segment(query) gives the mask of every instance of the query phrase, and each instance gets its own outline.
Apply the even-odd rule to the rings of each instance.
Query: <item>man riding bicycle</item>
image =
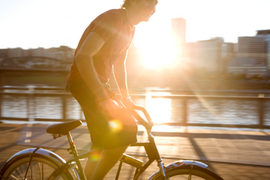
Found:
[[[136,142],[137,126],[135,119],[132,116],[125,113],[121,113],[120,104],[116,99],[114,93],[109,90],[108,84],[111,73],[113,72],[124,106],[128,107],[132,107],[133,103],[129,95],[127,84],[125,63],[128,49],[133,39],[136,25],[143,21],[148,21],[150,17],[154,14],[157,0],[126,0],[120,9],[113,9],[103,13],[91,22],[83,34],[76,49],[73,62],[67,78],[67,90],[69,90],[82,107],[90,134],[92,143],[91,148],[92,152],[98,154],[98,160],[90,157],[86,165],[85,172],[87,179],[96,180],[103,179],[111,168],[115,165],[129,145]]]

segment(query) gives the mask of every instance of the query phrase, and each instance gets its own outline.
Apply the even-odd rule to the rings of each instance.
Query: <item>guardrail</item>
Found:
[[[154,91],[156,90],[142,94],[132,94],[134,99],[154,99],[158,98],[163,99],[168,99],[177,101],[178,110],[181,111],[177,121],[171,122],[159,122],[156,124],[179,126],[198,126],[217,127],[240,128],[247,128],[270,129],[270,126],[268,122],[268,117],[267,113],[270,108],[270,98],[264,96],[270,93],[262,91],[258,92],[246,91],[242,93],[254,94],[254,96],[211,95],[179,95],[179,92],[183,93],[183,91],[171,91],[169,95],[163,95],[156,92],[162,92],[162,90]],[[0,107],[0,120],[27,121],[67,121],[77,119],[84,119],[82,111],[74,98],[70,94],[63,91],[63,88],[24,88],[20,87],[12,88],[1,88],[0,96],[1,102]],[[245,103],[251,103],[256,112],[256,122],[251,124],[223,124],[216,122],[204,123],[192,122],[190,115],[191,111],[192,102],[201,102],[202,100],[205,102],[215,101],[215,103],[220,103],[223,101],[237,101]],[[50,115],[51,111],[57,111],[57,117],[51,117]],[[42,101],[50,99],[54,101],[46,107],[46,101]],[[216,91],[208,92],[207,93],[221,93]],[[195,92],[201,94],[207,91],[201,91],[199,92]],[[76,113],[77,115],[75,119],[72,113]],[[226,94],[236,93],[234,92],[228,92],[227,90]],[[230,109],[224,109],[224,111],[230,111]],[[191,93],[193,92],[185,91],[185,93]],[[42,110],[43,115],[39,114]],[[22,89],[22,93],[18,91]],[[58,105],[54,107],[54,103]],[[225,91],[220,92],[225,94]],[[169,92],[168,90],[163,92]],[[138,105],[144,105],[143,103]]]

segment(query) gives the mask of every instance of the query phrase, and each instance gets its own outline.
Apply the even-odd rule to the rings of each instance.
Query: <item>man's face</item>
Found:
[[[137,0],[135,7],[136,7],[138,19],[139,17],[141,21],[148,21],[153,14],[155,13],[156,7],[156,6],[158,2],[157,0]]]

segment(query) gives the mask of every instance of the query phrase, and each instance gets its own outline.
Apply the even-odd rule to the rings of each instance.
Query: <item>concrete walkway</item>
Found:
[[[165,165],[169,164],[177,160],[186,159],[198,160],[208,164],[211,169],[227,180],[248,180],[252,179],[257,180],[265,180],[270,179],[270,132],[256,131],[241,131],[194,129],[185,129],[177,127],[157,127],[154,128],[152,133],[155,137],[160,153],[163,158]],[[44,133],[47,125],[41,124],[6,124],[2,123],[0,126],[0,170],[5,161],[12,155],[22,149],[39,146],[53,151],[63,157],[68,159],[70,156],[65,149],[67,148],[67,142],[65,137],[54,140],[51,135]],[[80,151],[88,150],[90,140],[88,132],[85,126],[81,126],[71,132],[76,144]],[[126,152],[127,154],[134,155],[138,158],[146,161],[145,154],[143,147],[130,147]],[[120,180],[130,180],[134,171],[132,167],[125,165],[120,176]],[[141,179],[146,179],[157,170],[156,163],[153,163],[147,171],[143,175]],[[142,127],[139,127],[138,141],[146,141],[147,137]],[[106,180],[114,179],[117,166],[115,166],[106,177]]]

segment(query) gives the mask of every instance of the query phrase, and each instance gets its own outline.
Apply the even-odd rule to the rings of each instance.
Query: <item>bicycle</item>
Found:
[[[0,180],[16,180],[20,179],[29,180],[37,180],[42,179],[51,180],[55,179],[56,180],[86,180],[82,166],[79,160],[84,159],[89,157],[91,151],[79,155],[71,135],[70,131],[76,128],[83,123],[79,120],[75,121],[67,122],[50,125],[47,127],[46,132],[53,135],[54,139],[66,135],[70,146],[67,150],[73,155],[72,159],[66,162],[63,158],[51,151],[39,147],[35,148],[29,148],[21,151],[15,154],[10,158],[6,162],[0,173]],[[220,176],[207,168],[208,166],[202,162],[190,160],[180,160],[165,166],[159,153],[153,137],[151,134],[151,130],[154,125],[149,114],[148,113],[145,108],[139,106],[135,106],[134,109],[125,109],[130,113],[145,127],[148,137],[148,142],[140,142],[130,145],[133,146],[143,146],[148,156],[148,160],[146,163],[134,157],[124,154],[120,160],[119,166],[116,175],[116,180],[118,180],[121,171],[122,163],[126,163],[136,168],[133,180],[138,180],[143,172],[156,160],[159,170],[150,176],[148,180],[157,180],[192,179],[223,180]],[[136,110],[142,111],[147,121],[138,114]]]

